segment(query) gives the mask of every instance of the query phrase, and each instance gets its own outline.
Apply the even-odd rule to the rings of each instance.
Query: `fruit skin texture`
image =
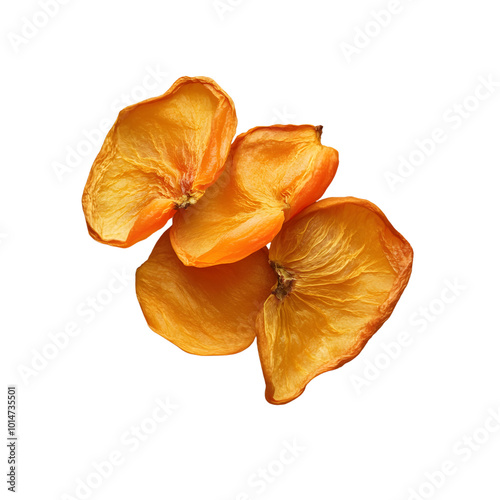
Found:
[[[284,222],[321,197],[333,179],[338,166],[338,154],[336,150],[322,145],[320,141],[322,128],[309,125],[277,125],[268,127],[256,127],[237,137],[234,141],[223,173],[215,184],[210,187],[198,204],[184,211],[177,212],[174,217],[171,239],[175,251],[185,265],[203,267],[238,261],[268,244],[280,230]]]
[[[120,247],[128,247],[145,238],[162,227],[173,215],[177,208],[183,208],[195,203],[204,193],[207,187],[216,181],[223,168],[237,124],[235,109],[231,98],[211,79],[204,77],[184,77],[177,80],[164,95],[146,100],[122,110],[107,136],[93,165],[83,194],[82,203],[90,235],[99,242]]]
[[[225,355],[239,352],[250,346],[256,335],[255,320],[260,308],[270,292],[276,280],[275,274],[268,264],[268,249],[264,248],[237,263],[217,266],[205,269],[183,266],[170,245],[169,229],[160,238],[148,260],[136,272],[136,289],[139,302],[145,317],[151,329],[187,352],[200,355]]]
[[[271,244],[270,260],[280,276],[279,282],[265,303],[257,319],[257,337],[259,353],[266,383],[266,399],[272,404],[284,404],[300,396],[310,380],[324,372],[335,369],[357,356],[371,337],[389,317],[407,284],[411,273],[413,254],[411,246],[393,227],[378,207],[368,201],[349,197],[324,199],[307,208],[286,224]]]

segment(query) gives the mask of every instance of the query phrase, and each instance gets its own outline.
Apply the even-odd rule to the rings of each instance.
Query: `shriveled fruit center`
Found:
[[[270,260],[270,265],[276,273],[278,278],[278,282],[275,289],[272,293],[280,300],[283,300],[293,289],[293,284],[296,278],[293,272],[277,263]]]
[[[203,193],[199,193],[188,194],[184,194],[180,197],[175,206],[176,209],[185,209],[192,205],[196,204],[196,203],[201,197]]]

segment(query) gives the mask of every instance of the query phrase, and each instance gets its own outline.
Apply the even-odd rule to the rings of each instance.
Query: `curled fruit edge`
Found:
[[[185,76],[178,78],[166,92],[158,96],[152,97],[126,107],[119,111],[117,118],[105,138],[100,151],[96,159],[105,151],[107,155],[114,154],[115,145],[112,139],[117,128],[130,111],[147,104],[162,100],[173,94],[186,82],[194,83],[198,83],[208,87],[211,86],[223,96],[218,98],[221,101],[226,100],[235,114],[235,106],[232,99],[212,78],[203,76],[193,77]],[[102,174],[93,172],[93,164],[86,182],[81,201],[84,209],[85,220],[88,232],[91,237],[98,242],[113,246],[124,248],[128,248],[140,241],[146,239],[164,226],[173,216],[178,209],[183,207],[176,207],[172,210],[158,214],[155,217],[157,228],[151,233],[133,242],[132,236],[135,230],[135,224],[131,229],[126,240],[107,239],[103,239],[95,229],[90,224],[88,220],[86,207],[93,205],[88,200],[92,198],[92,193],[88,192],[91,179],[93,175],[102,176]],[[223,161],[220,168],[216,172],[212,181],[209,185],[214,184],[224,170],[225,162]],[[202,187],[206,189],[208,185]]]
[[[407,285],[411,275],[413,260],[413,249],[406,239],[397,231],[384,214],[376,205],[367,200],[354,197],[342,197],[340,198],[329,198],[320,200],[306,208],[299,215],[304,215],[324,207],[347,203],[353,203],[364,207],[375,213],[392,233],[402,241],[406,251],[403,259],[389,262],[397,271],[398,275],[387,299],[380,307],[380,316],[366,325],[358,334],[358,340],[351,350],[343,356],[323,365],[308,376],[302,388],[289,398],[282,400],[274,400],[271,396],[271,381],[263,369],[263,374],[266,384],[265,396],[267,401],[272,404],[279,405],[286,404],[298,398],[305,390],[310,381],[322,374],[339,368],[359,355],[369,340],[382,326],[390,316]],[[263,307],[257,318],[257,346],[262,365],[269,364],[265,352],[270,352],[265,336],[259,333],[265,330]],[[286,300],[286,296],[282,297]],[[277,296],[276,300],[280,300]]]

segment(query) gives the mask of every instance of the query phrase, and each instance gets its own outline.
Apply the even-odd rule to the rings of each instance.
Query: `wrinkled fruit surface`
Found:
[[[256,335],[256,321],[257,313],[273,287],[276,280],[275,274],[268,264],[268,249],[264,248],[236,263],[201,269],[184,266],[178,258],[172,248],[168,230],[160,238],[148,260],[136,272],[136,289],[139,302],[146,319],[151,329],[187,352],[200,355],[222,355],[236,353],[245,349],[252,343]]]
[[[236,130],[237,121],[233,101],[212,79],[202,77],[196,78],[179,78],[165,94],[128,107],[121,111],[116,122],[108,134],[91,170],[83,195],[83,207],[90,235],[99,242],[122,247],[128,247],[157,231],[172,217],[176,209],[183,209],[197,202],[211,184],[215,182],[222,170],[230,148],[230,144]]]
[[[338,164],[338,154],[336,150],[322,145],[320,141],[322,128],[309,125],[278,125],[267,127],[257,127],[237,137],[233,144],[223,173],[215,184],[208,189],[205,196],[194,206],[175,214],[171,236],[172,244],[179,258],[187,265],[201,267],[238,261],[268,244],[279,232],[284,222],[321,197],[335,175]]]
[[[381,211],[370,202],[353,198],[332,198],[322,200],[307,208],[286,224],[271,245],[269,259],[278,275],[278,283],[260,311],[257,322],[257,334],[259,353],[266,383],[266,399],[273,404],[287,403],[300,395],[309,381],[323,372],[337,368],[358,355],[368,340],[388,318],[402,293],[410,277],[413,255],[412,247],[393,227]]]

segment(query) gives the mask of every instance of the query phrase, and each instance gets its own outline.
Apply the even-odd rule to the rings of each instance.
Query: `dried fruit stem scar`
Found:
[[[196,193],[192,194],[185,194],[180,198],[175,206],[176,209],[186,209],[190,206],[196,204],[196,203],[200,198],[203,194],[204,193]]]
[[[272,292],[276,297],[277,299],[282,300],[292,291],[293,287],[293,283],[296,279],[294,273],[277,263],[270,260],[270,264],[272,268],[277,274],[278,280],[276,287]]]

